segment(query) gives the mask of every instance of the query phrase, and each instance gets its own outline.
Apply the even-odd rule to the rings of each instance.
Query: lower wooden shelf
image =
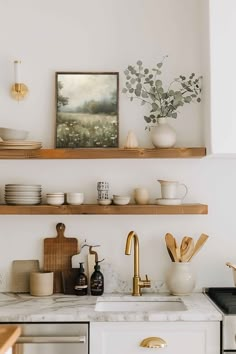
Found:
[[[112,205],[107,206],[103,206],[96,204],[85,204],[76,206],[70,205],[53,206],[49,205],[44,205],[0,205],[0,215],[64,215],[68,214],[75,215],[121,215],[153,215],[176,214],[208,214],[208,206],[204,204],[186,204],[169,206],[151,205],[142,205],[130,204],[122,206]]]

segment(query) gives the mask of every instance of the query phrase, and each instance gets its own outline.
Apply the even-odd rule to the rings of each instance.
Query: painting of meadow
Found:
[[[56,113],[56,148],[105,148],[118,147],[118,94],[119,78],[118,73],[56,73],[56,102],[57,106]]]

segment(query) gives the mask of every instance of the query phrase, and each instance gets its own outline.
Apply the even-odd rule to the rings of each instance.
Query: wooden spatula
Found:
[[[188,262],[189,258],[192,256],[194,249],[194,240],[190,237],[187,236],[185,241],[186,243],[186,245],[184,249],[182,246],[181,251],[181,262]]]
[[[201,234],[195,245],[194,249],[192,254],[188,260],[189,262],[192,258],[192,257],[196,255],[196,254],[202,247],[208,238],[209,236],[203,233],[204,234]]]
[[[178,258],[176,252],[176,243],[174,238],[172,234],[168,233],[165,236],[165,240],[167,248],[168,248],[170,253],[171,253],[172,257],[170,258],[174,260],[174,262],[178,262]]]

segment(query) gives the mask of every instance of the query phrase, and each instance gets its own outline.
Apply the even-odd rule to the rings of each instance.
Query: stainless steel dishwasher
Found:
[[[89,324],[84,322],[82,323],[48,323],[15,323],[21,327],[22,332],[15,345],[13,350],[13,354],[88,354],[89,350]]]

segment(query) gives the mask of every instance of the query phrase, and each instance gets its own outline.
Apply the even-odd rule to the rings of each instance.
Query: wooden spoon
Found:
[[[226,265],[231,268],[235,270],[236,270],[236,265],[229,262],[227,262]]]
[[[193,241],[192,237],[187,237],[186,244],[187,242],[187,247],[182,251],[181,256],[181,262],[188,262],[193,253],[194,249],[194,239]]]
[[[174,238],[174,242],[175,246],[176,254],[178,262],[180,261],[181,256],[180,252],[180,248],[177,243],[176,239],[173,237]]]
[[[171,260],[173,256],[173,258],[174,262],[178,262],[178,258],[176,253],[175,240],[172,234],[168,233],[165,235],[165,239],[166,245],[172,255]]]
[[[182,256],[185,252],[188,246],[189,241],[189,237],[188,236],[184,236],[182,239],[180,246],[180,252]]]
[[[193,256],[195,256],[197,252],[201,249],[204,243],[205,243],[209,236],[205,234],[201,234],[195,245],[194,249],[192,253],[192,254],[188,260],[189,261],[191,260]]]

